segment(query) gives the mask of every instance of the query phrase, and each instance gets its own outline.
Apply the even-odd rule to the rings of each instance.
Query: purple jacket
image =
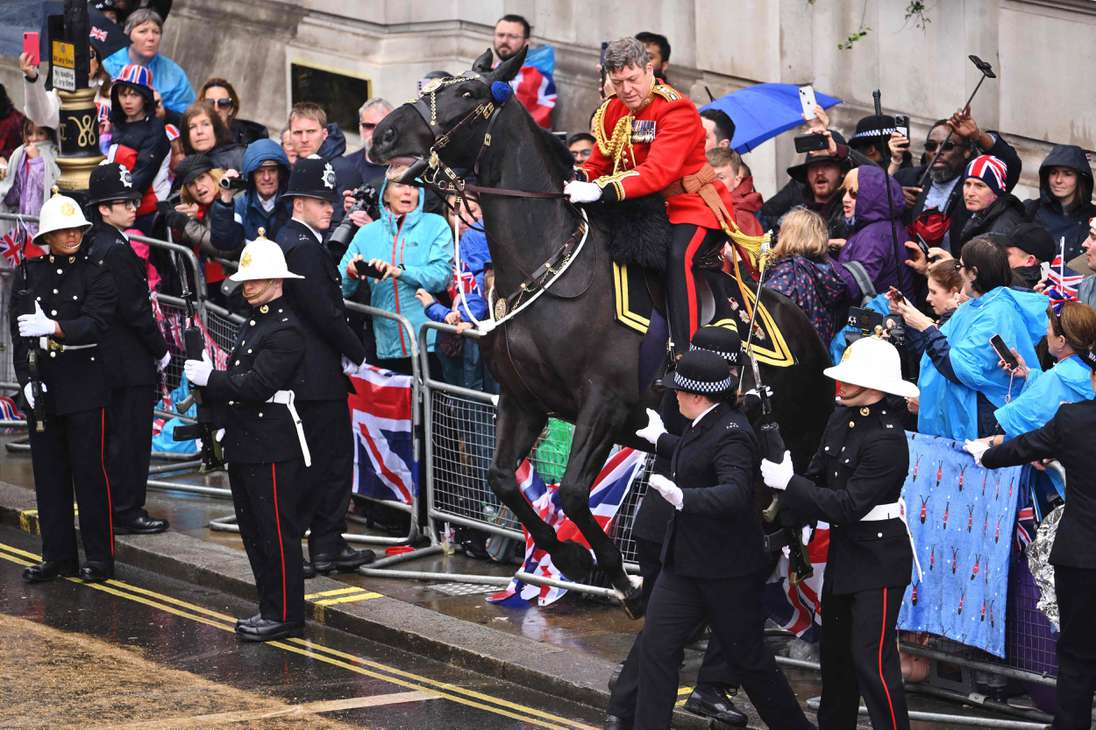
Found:
[[[836,269],[845,283],[849,300],[856,304],[872,292],[862,291],[852,274],[843,264],[857,262],[862,265],[875,290],[875,294],[885,293],[891,285],[896,286],[909,298],[914,298],[912,271],[904,263],[907,251],[903,245],[907,237],[901,218],[905,206],[900,184],[875,165],[863,165],[858,168],[859,191],[856,201],[854,232],[848,239],[838,255]],[[884,192],[884,176],[888,180],[891,202],[889,207]],[[896,265],[896,236],[899,258]]]

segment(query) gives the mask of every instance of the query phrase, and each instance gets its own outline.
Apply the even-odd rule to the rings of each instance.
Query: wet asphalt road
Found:
[[[96,586],[71,579],[29,586],[20,579],[24,565],[37,559],[38,540],[13,528],[0,526],[0,727],[116,726],[151,727],[193,727],[230,719],[245,727],[498,728],[599,726],[601,713],[422,657],[415,656],[310,623],[303,638],[260,645],[239,643],[231,629],[235,617],[252,615],[255,606],[234,597],[120,565],[116,580]]]

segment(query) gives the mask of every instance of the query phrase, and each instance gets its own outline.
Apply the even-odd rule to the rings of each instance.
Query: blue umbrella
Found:
[[[713,109],[725,112],[736,125],[731,147],[740,153],[749,152],[764,142],[804,123],[797,85],[777,83],[762,83],[732,92],[704,106],[701,110]],[[841,103],[840,99],[820,93],[816,89],[815,96],[817,102],[824,110]]]

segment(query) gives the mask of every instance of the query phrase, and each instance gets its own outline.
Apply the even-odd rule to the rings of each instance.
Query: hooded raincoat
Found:
[[[160,92],[165,109],[182,114],[195,101],[196,95],[183,69],[171,59],[158,53],[145,66],[153,73],[153,87]],[[129,46],[118,50],[103,60],[103,66],[112,78],[117,76],[123,66],[133,62],[129,54]]]
[[[845,284],[849,302],[860,302],[864,297],[886,292],[889,286],[897,286],[909,299],[915,299],[911,271],[904,264],[907,252],[904,246],[905,232],[901,218],[904,210],[904,200],[900,184],[875,165],[864,165],[858,168],[858,191],[855,206],[854,232],[847,240],[837,257],[837,270]],[[856,261],[863,267],[874,288],[874,292],[863,291],[850,271],[843,264]],[[888,183],[890,198],[888,202],[884,186],[884,178]]]
[[[443,217],[423,211],[425,192],[420,187],[416,209],[401,217],[395,216],[385,205],[381,205],[381,218],[358,230],[339,263],[343,295],[349,299],[363,283],[371,289],[371,305],[407,318],[416,332],[428,318],[414,294],[420,288],[435,294],[445,291],[452,277],[453,240],[451,230]],[[412,356],[412,344],[407,341],[408,335],[396,321],[378,317],[372,320],[378,358],[384,359],[406,358]],[[374,279],[351,279],[346,272],[347,267],[357,254],[365,260],[379,259],[399,266],[403,271],[398,278]],[[428,349],[433,352],[436,331],[430,330],[427,337]],[[382,201],[388,184],[386,179],[379,193]]]
[[[939,366],[928,351],[921,359],[918,383],[921,391],[918,425],[918,431],[958,440],[973,439],[985,434],[979,432],[979,395],[983,396],[993,407],[999,408],[1018,395],[1022,387],[998,366],[998,356],[988,342],[995,335],[1000,335],[1008,347],[1016,349],[1027,363],[1038,363],[1035,345],[1045,333],[1047,324],[1047,300],[1044,295],[1001,286],[959,306],[951,317],[940,329],[947,341],[947,352],[943,353]]]
[[[236,196],[231,204],[223,203],[219,196],[210,207],[211,225],[211,240],[217,248],[228,251],[237,251],[248,241],[257,238],[259,228],[264,228],[266,236],[273,240],[282,226],[291,216],[290,201],[281,197],[289,178],[289,161],[280,144],[270,139],[261,139],[248,146],[244,153],[240,173],[248,181],[245,193]],[[264,163],[269,161],[276,162],[282,169],[280,189],[275,195],[273,207],[266,210],[250,176]]]
[[[1084,151],[1076,145],[1056,145],[1044,160],[1039,168],[1040,188],[1040,197],[1023,202],[1027,219],[1042,225],[1051,234],[1058,252],[1064,237],[1066,263],[1082,253],[1081,243],[1088,237],[1089,219],[1096,216],[1096,206],[1091,202],[1093,190],[1093,174]],[[1078,177],[1078,203],[1067,211],[1050,191],[1049,174],[1052,167],[1062,167],[1076,170]]]

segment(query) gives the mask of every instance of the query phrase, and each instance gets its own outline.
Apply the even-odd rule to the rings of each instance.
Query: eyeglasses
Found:
[[[359,124],[360,129],[366,131],[370,131],[374,130],[378,125],[377,123],[361,122]]]
[[[225,109],[233,107],[233,102],[231,98],[219,98],[217,99],[207,99],[207,101],[210,101],[215,107]]]
[[[958,271],[963,270],[971,270],[975,267],[968,266],[958,259],[954,261],[954,270]]]
[[[928,140],[924,146],[926,151],[931,153],[936,151],[939,146],[945,152],[950,151],[957,147],[957,143],[949,141],[942,143],[942,148],[939,142]]]

